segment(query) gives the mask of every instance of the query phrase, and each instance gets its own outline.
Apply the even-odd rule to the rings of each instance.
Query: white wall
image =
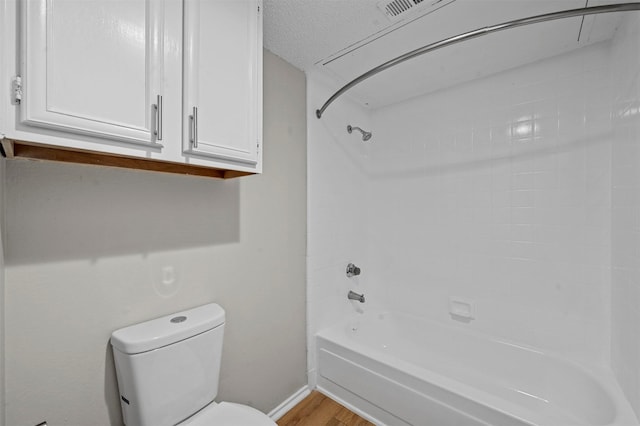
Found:
[[[367,112],[345,97],[341,98],[326,111],[321,120],[316,118],[315,112],[328,98],[336,88],[334,83],[327,82],[317,74],[307,75],[308,163],[308,231],[307,286],[308,334],[309,338],[308,363],[310,385],[315,386],[315,332],[359,309],[358,303],[349,301],[347,295],[350,289],[360,293],[369,291],[364,279],[369,275],[365,254],[368,237],[366,227],[367,210],[366,201],[366,178],[364,173],[370,142],[362,142],[360,133],[348,134],[346,129],[348,124],[369,130],[370,124]],[[351,261],[362,268],[362,277],[346,278],[346,267]]]
[[[4,257],[5,233],[4,214],[5,162],[3,158],[0,158],[0,426],[5,426],[5,355],[4,334],[5,326],[4,322],[5,312],[4,296],[5,290],[5,272]],[[7,81],[6,59],[7,45],[6,37],[2,37],[0,41],[0,81]],[[6,2],[0,2],[0,23],[5,29],[9,19],[6,9]],[[5,102],[1,102],[0,109],[0,129],[5,128],[6,112],[10,106]]]
[[[5,305],[4,301],[5,287],[5,265],[4,256],[5,226],[4,217],[5,195],[5,160],[0,157],[0,426],[5,426],[5,335]]]
[[[375,139],[371,148],[369,218],[373,286],[389,308],[467,327],[592,362],[607,362],[609,354],[610,180],[611,123],[610,118],[609,45],[604,43],[522,67],[375,111],[373,116]],[[449,314],[449,297],[457,297],[472,302],[476,319],[467,324],[453,319]]]
[[[7,425],[33,425],[45,420],[54,425],[120,425],[121,417],[109,338],[112,331],[121,327],[213,301],[226,308],[227,318],[219,399],[247,403],[267,412],[306,384],[305,286],[306,234],[306,165],[305,74],[266,51],[264,61],[264,174],[229,181],[109,168],[17,160],[7,163],[6,318],[6,353]]]
[[[612,77],[614,94],[613,115],[613,127],[614,133],[613,156],[612,233],[612,364],[619,381],[637,415],[640,417],[640,337],[638,333],[638,325],[640,321],[640,118],[640,16],[636,14],[627,14],[624,23],[618,30],[614,39],[611,65],[614,71]]]

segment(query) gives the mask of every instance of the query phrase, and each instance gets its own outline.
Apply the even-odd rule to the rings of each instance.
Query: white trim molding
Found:
[[[311,391],[308,385],[305,385],[294,393],[279,405],[272,410],[268,415],[273,421],[277,421],[282,417],[296,405],[311,393]]]

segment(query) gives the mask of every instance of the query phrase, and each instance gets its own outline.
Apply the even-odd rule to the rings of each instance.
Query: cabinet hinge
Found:
[[[20,104],[22,99],[23,93],[23,88],[21,76],[16,76],[13,81],[13,96],[14,94],[13,100],[16,104]]]
[[[260,11],[261,10],[259,5],[257,7],[259,13]]]

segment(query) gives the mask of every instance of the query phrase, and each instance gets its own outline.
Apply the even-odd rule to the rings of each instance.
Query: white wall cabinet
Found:
[[[254,2],[233,0],[185,0],[184,87],[183,113],[190,125],[184,126],[183,142],[185,151],[194,154],[234,160],[254,165],[258,162],[260,150],[260,129],[258,117],[258,107],[261,103],[261,75],[257,66],[261,64],[262,46],[258,42],[261,29],[258,10]]]
[[[21,108],[21,121],[26,124],[141,144],[153,144],[159,141],[153,131],[161,122],[155,119],[154,106],[162,92],[163,66],[163,1],[128,0],[117,1],[26,0],[21,3],[24,15],[23,60],[21,76],[24,86]]]
[[[261,172],[262,102],[262,31],[261,0],[91,0],[0,0],[4,15],[2,50],[10,53],[2,66],[5,78],[10,80],[19,75],[22,85],[20,102],[9,82],[1,86],[2,108],[6,119],[0,120],[0,137],[4,137],[3,146],[15,155],[112,165],[146,168],[184,173],[209,168],[223,171],[213,176],[229,177]]]

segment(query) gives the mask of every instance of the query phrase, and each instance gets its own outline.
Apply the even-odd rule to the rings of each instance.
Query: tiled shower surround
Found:
[[[588,363],[612,366],[638,414],[640,407],[640,340],[637,330],[640,319],[640,186],[639,17],[630,13],[612,40],[369,112],[343,99],[320,120],[309,118],[309,182],[308,297],[309,335],[356,311],[378,309],[400,311],[467,328]],[[309,115],[331,94],[332,87],[309,75],[308,86]],[[449,314],[451,300],[470,304],[473,319],[464,321]],[[368,144],[342,130],[349,123],[374,132]],[[350,260],[360,265],[363,272],[357,280],[345,278],[343,269]],[[367,294],[364,306],[346,299],[349,288]],[[314,341],[310,337],[309,366],[312,384],[315,372]]]
[[[610,52],[606,44],[584,48],[577,51],[373,112],[376,138],[371,147],[369,196],[370,273],[371,301],[384,300],[383,307],[450,322],[449,301],[452,297],[472,305],[474,319],[469,322],[452,321],[462,327],[469,327],[521,343],[599,361],[608,359],[609,337],[611,150],[611,88],[608,63]]]
[[[619,40],[614,46],[612,57],[613,70],[612,75],[614,95],[613,101],[612,192],[612,323],[611,335],[612,345],[612,364],[618,380],[637,414],[640,418],[640,334],[638,330],[640,323],[640,14],[636,13],[629,16],[624,26],[619,29]]]

